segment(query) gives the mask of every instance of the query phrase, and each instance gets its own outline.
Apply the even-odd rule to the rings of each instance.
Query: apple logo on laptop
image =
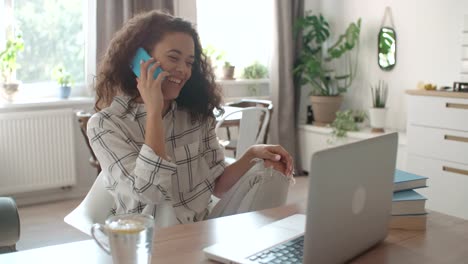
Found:
[[[363,211],[366,200],[366,191],[363,186],[359,186],[354,192],[352,199],[352,212],[355,214],[359,214]]]

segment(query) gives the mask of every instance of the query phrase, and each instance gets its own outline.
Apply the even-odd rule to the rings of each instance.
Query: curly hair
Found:
[[[110,105],[114,97],[120,93],[131,97],[130,105],[135,105],[136,99],[140,97],[135,76],[129,66],[132,58],[138,48],[142,47],[149,51],[168,33],[178,32],[185,33],[192,36],[195,48],[195,59],[192,68],[192,74],[185,84],[176,100],[178,106],[192,113],[192,118],[199,118],[203,120],[213,115],[214,108],[223,113],[221,106],[222,101],[221,90],[215,81],[215,76],[206,56],[203,52],[199,37],[197,32],[191,23],[182,19],[157,10],[141,13],[130,19],[115,35],[111,41],[107,50],[101,61],[96,78],[96,95],[95,110],[98,111]]]

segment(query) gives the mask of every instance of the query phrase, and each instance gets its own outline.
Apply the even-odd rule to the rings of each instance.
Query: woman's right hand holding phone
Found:
[[[140,78],[137,78],[137,87],[140,93],[142,99],[144,103],[148,114],[158,114],[162,116],[162,113],[164,104],[164,100],[162,92],[162,82],[166,77],[170,75],[168,72],[163,71],[154,79],[153,75],[157,68],[160,67],[160,62],[155,62],[155,58],[151,58],[145,62],[141,61],[140,64],[141,70],[141,74]],[[155,63],[154,64],[150,66],[151,63]]]

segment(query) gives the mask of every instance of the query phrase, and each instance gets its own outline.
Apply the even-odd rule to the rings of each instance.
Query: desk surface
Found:
[[[416,231],[390,230],[386,240],[354,260],[352,263],[423,263],[427,264],[434,263],[468,263],[468,221],[434,212],[428,215],[427,231]],[[304,213],[304,207],[300,205],[290,205],[284,207],[220,218],[188,225],[182,225],[156,230],[153,252],[153,263],[216,263],[206,259],[202,251],[203,248],[214,243],[237,236],[241,236],[261,226],[296,213]],[[111,263],[111,259],[91,240],[83,241],[0,255],[0,263]]]

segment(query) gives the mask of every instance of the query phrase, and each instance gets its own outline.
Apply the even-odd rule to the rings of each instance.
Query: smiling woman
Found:
[[[222,113],[220,91],[194,25],[187,21],[158,10],[141,13],[128,20],[112,39],[99,67],[96,85],[96,112],[89,121],[87,128],[90,144],[102,168],[101,174],[115,201],[114,208],[101,208],[114,214],[131,213],[143,213],[150,214],[160,219],[156,224],[162,226],[194,222],[216,217],[282,205],[285,201],[285,196],[277,196],[278,190],[287,193],[289,180],[285,175],[292,177],[292,157],[279,145],[252,145],[232,164],[225,164],[223,148],[219,144],[215,130],[216,119],[213,113],[215,109]],[[140,76],[136,76],[129,65],[140,47],[144,49],[152,58],[140,61]],[[265,195],[269,195],[271,199],[260,200],[255,194],[260,187],[271,192],[261,192]],[[212,195],[221,199],[214,207]],[[163,70],[155,79],[154,73],[159,68]],[[265,167],[270,168],[267,176]]]

